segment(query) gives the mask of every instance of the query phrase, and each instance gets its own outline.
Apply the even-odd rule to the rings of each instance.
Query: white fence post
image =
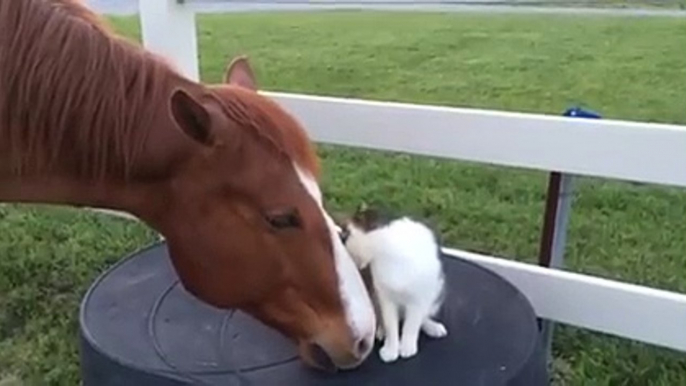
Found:
[[[174,0],[140,0],[139,4],[142,38],[145,47],[151,51],[161,55],[170,60],[180,71],[193,80],[200,80],[195,16],[195,12]]]

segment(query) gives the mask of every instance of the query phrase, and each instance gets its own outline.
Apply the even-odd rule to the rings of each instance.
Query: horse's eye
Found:
[[[300,228],[302,225],[300,217],[296,209],[294,208],[288,208],[286,209],[281,209],[270,212],[265,215],[266,219],[272,227],[276,229],[295,228]]]

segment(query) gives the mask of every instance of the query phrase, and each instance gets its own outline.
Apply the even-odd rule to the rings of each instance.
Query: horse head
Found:
[[[296,341],[305,362],[317,367],[354,368],[369,355],[373,344],[375,317],[369,296],[359,273],[339,238],[333,221],[325,209],[318,181],[317,159],[311,144],[299,123],[275,102],[258,92],[252,70],[246,58],[237,58],[228,66],[223,83],[204,88],[176,88],[170,99],[170,115],[177,126],[195,144],[177,165],[166,194],[166,205],[158,228],[163,230],[174,265],[184,286],[191,294],[216,307],[241,309]]]

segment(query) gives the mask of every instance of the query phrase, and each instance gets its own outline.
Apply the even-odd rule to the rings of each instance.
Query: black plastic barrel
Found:
[[[329,374],[307,368],[298,359],[295,346],[280,334],[240,311],[215,309],[193,298],[181,286],[168,258],[164,243],[151,246],[124,259],[98,278],[83,299],[80,318],[82,374],[83,386],[175,386],[179,385],[270,386],[394,385],[529,386],[548,385],[546,362],[541,346],[536,317],[526,298],[511,284],[491,271],[470,262],[451,257],[444,257],[448,288],[444,307],[438,317],[447,327],[449,336],[436,340],[421,335],[418,355],[389,364],[381,362],[378,356],[379,342],[370,358],[359,369]]]

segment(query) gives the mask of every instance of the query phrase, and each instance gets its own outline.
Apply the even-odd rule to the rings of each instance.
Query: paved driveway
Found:
[[[86,0],[87,5],[88,4],[100,13],[115,14],[130,14],[138,12],[138,0]],[[156,0],[146,0],[149,1],[158,1]]]
[[[529,6],[517,5],[518,2],[526,1],[530,4],[536,1],[526,0],[455,0],[453,1],[444,1],[444,3],[453,3],[452,6],[446,6],[453,11],[493,11],[497,10],[509,12],[536,13],[571,13],[594,14],[645,16],[671,16],[682,17],[686,16],[686,11],[671,8],[659,9],[634,9],[630,8],[620,9],[607,8],[603,9],[578,7],[567,7],[559,8],[552,5],[550,0],[538,0],[540,6]],[[138,0],[86,0],[87,3],[100,13],[113,14],[132,14],[138,11]],[[203,0],[202,12],[217,12],[233,10],[253,10],[262,8],[264,1],[255,3],[251,6],[231,6],[223,0]],[[416,0],[417,6],[426,1],[435,3],[429,7],[438,10],[448,10],[445,6],[437,5],[435,0]],[[300,6],[286,5],[285,9],[296,9]],[[273,2],[289,2],[293,0],[269,0]],[[366,0],[372,2],[383,2],[388,0]],[[544,6],[545,2],[549,2],[550,6]],[[144,0],[148,1],[165,1],[163,0]],[[557,5],[565,3],[556,1]],[[463,4],[455,7],[459,3]]]

